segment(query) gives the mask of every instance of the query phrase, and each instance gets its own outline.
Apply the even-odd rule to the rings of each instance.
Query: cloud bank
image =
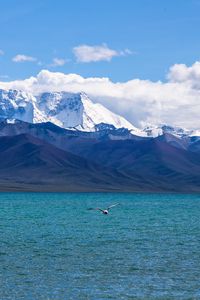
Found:
[[[149,124],[157,124],[164,123],[184,127],[190,129],[195,129],[200,128],[200,120],[199,116],[200,110],[200,61],[189,67],[183,64],[176,64],[170,68],[167,82],[154,82],[147,80],[134,79],[123,83],[119,82],[115,83],[108,78],[101,78],[95,77],[85,78],[76,74],[66,74],[55,72],[51,72],[47,70],[43,70],[35,77],[31,77],[24,80],[18,80],[10,82],[0,82],[0,88],[10,89],[11,88],[24,90],[36,94],[47,91],[66,91],[77,92],[84,91],[94,100],[101,103],[113,111],[125,117],[136,126],[143,127]]]

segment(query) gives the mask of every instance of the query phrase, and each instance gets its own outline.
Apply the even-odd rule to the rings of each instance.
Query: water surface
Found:
[[[78,194],[36,193],[0,193],[0,300],[15,299],[53,300],[112,299],[200,299],[200,195],[132,194]],[[105,206],[120,201],[120,206],[113,208],[109,216],[103,215],[96,211],[88,211],[87,207]]]

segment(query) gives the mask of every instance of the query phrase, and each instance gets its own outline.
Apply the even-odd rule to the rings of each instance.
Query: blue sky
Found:
[[[0,72],[1,80],[21,79],[36,75],[41,69],[48,69],[52,71],[59,71],[65,73],[76,73],[86,77],[108,77],[115,81],[126,81],[134,78],[147,79],[154,81],[164,80],[171,65],[183,63],[189,65],[200,59],[200,0],[175,0],[171,1],[149,0],[76,0],[71,1],[57,0],[36,0],[32,1],[16,0],[0,1],[0,47],[1,51],[0,60]],[[103,60],[87,62],[78,62],[72,49],[81,45],[98,46],[106,47],[118,53],[108,61]],[[15,62],[11,60],[19,54],[34,58],[33,61]],[[56,58],[60,60],[60,67],[52,61]],[[129,49],[132,53],[124,53],[125,49]]]

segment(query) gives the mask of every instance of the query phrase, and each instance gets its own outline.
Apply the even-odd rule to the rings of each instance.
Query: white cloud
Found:
[[[4,52],[1,48],[0,50],[0,56],[5,54],[4,53]]]
[[[118,56],[122,56],[133,53],[128,49],[126,49],[122,51],[118,51],[108,48],[109,47],[105,44],[101,45],[92,46],[86,45],[81,45],[73,48],[73,51],[77,61],[80,62],[87,63],[91,62],[104,61],[110,61],[113,57]]]
[[[61,66],[65,65],[68,61],[67,59],[58,58],[54,58],[52,64],[50,66],[54,67]]]
[[[9,82],[0,82],[0,88],[15,88],[31,92],[35,94],[47,91],[67,91],[76,92],[85,91],[94,100],[101,103],[113,111],[123,116],[137,126],[142,127],[149,123],[154,124],[163,123],[196,129],[200,127],[200,120],[199,116],[200,110],[200,62],[196,62],[195,64],[189,67],[182,65],[175,65],[171,67],[168,75],[169,81],[165,82],[154,82],[147,80],[134,79],[123,83],[119,82],[115,83],[108,78],[101,78],[95,77],[85,78],[76,74],[65,74],[58,72],[50,72],[47,70],[43,70],[35,77],[31,77],[27,79]]]
[[[189,67],[184,64],[176,64],[171,67],[168,75],[168,79],[172,82],[179,82],[179,83],[183,82],[187,83],[195,88],[200,88],[200,61],[198,61],[193,64],[193,65]]]
[[[16,63],[21,62],[34,62],[38,60],[34,57],[21,54],[17,54],[19,55],[14,56],[12,59],[13,62],[18,62]]]

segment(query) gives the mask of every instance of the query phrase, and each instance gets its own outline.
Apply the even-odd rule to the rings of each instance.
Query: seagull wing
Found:
[[[111,205],[107,208],[107,210],[111,209],[111,208],[116,206],[120,204],[118,203]]]
[[[88,210],[98,210],[102,212],[103,212],[103,209],[99,208],[88,208]]]

